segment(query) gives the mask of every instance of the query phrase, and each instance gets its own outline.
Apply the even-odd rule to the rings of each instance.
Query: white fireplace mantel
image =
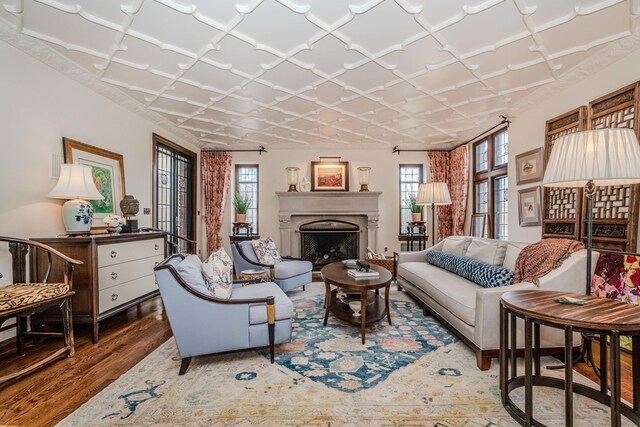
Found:
[[[300,256],[298,228],[301,221],[292,221],[292,217],[313,217],[330,218],[359,217],[366,218],[366,239],[361,239],[360,250],[362,254],[367,246],[377,252],[377,241],[379,214],[379,197],[383,192],[276,192],[279,204],[280,248],[283,254],[289,254],[293,256]]]

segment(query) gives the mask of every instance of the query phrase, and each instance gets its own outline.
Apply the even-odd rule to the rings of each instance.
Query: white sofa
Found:
[[[577,251],[564,261],[562,265],[539,279],[539,286],[529,283],[521,283],[503,287],[485,288],[443,269],[427,263],[425,254],[432,250],[456,253],[513,270],[519,253],[528,243],[511,242],[462,236],[445,238],[433,247],[419,252],[402,252],[398,254],[397,278],[399,287],[405,290],[422,303],[425,316],[430,312],[444,323],[476,352],[478,367],[482,370],[490,369],[491,357],[497,357],[499,350],[499,311],[501,295],[505,292],[529,289],[559,290],[585,294],[586,250]],[[543,327],[541,331],[541,344],[543,348],[561,351],[563,336],[561,331]],[[599,255],[595,250],[592,257],[592,269],[594,269]],[[574,334],[574,346],[580,346],[580,335]],[[518,333],[519,337],[523,337],[524,333]],[[523,347],[522,341],[518,345]]]

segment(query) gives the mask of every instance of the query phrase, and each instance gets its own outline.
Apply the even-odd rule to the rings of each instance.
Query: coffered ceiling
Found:
[[[640,37],[640,0],[257,0],[217,1],[207,0],[0,0],[0,16],[20,34],[39,40],[91,73],[95,79],[118,89],[155,114],[181,128],[183,135],[205,147],[218,148],[352,146],[361,147],[446,148],[462,142],[499,120],[498,114],[514,114],[524,98],[561,81],[574,68],[615,43]]]

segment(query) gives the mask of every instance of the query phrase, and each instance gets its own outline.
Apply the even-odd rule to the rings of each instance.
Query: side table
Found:
[[[241,271],[240,275],[239,280],[252,280],[259,279],[259,283],[264,283],[269,281],[269,278],[267,270],[257,269],[251,269],[249,270],[245,270]]]
[[[578,393],[611,407],[611,426],[620,426],[622,415],[640,426],[640,308],[623,303],[596,297],[556,291],[533,290],[527,291],[508,292],[502,295],[500,311],[500,384],[502,403],[509,414],[523,426],[544,426],[533,415],[533,385],[565,389],[565,426],[573,426],[573,393]],[[572,336],[576,332],[600,335],[601,384],[599,390],[573,381],[572,358]],[[542,375],[540,363],[540,325],[564,330],[564,346],[565,374],[564,379]],[[620,334],[632,336],[633,397],[631,406],[621,401],[620,366]],[[517,318],[524,319],[524,375],[518,376],[516,358],[517,329],[516,324]],[[511,400],[510,392],[524,386],[524,412]],[[558,303],[554,300],[562,295],[587,301],[583,306]],[[607,341],[609,337],[610,343],[610,394],[608,393],[607,366]]]

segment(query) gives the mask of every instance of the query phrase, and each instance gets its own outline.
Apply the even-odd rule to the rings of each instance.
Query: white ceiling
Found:
[[[20,33],[40,40],[93,74],[96,78],[117,88],[189,133],[202,145],[215,148],[335,146],[425,148],[446,148],[461,142],[499,121],[498,114],[514,114],[520,101],[535,91],[561,81],[568,71],[616,41],[640,36],[640,0],[228,0],[0,0],[0,15]]]

